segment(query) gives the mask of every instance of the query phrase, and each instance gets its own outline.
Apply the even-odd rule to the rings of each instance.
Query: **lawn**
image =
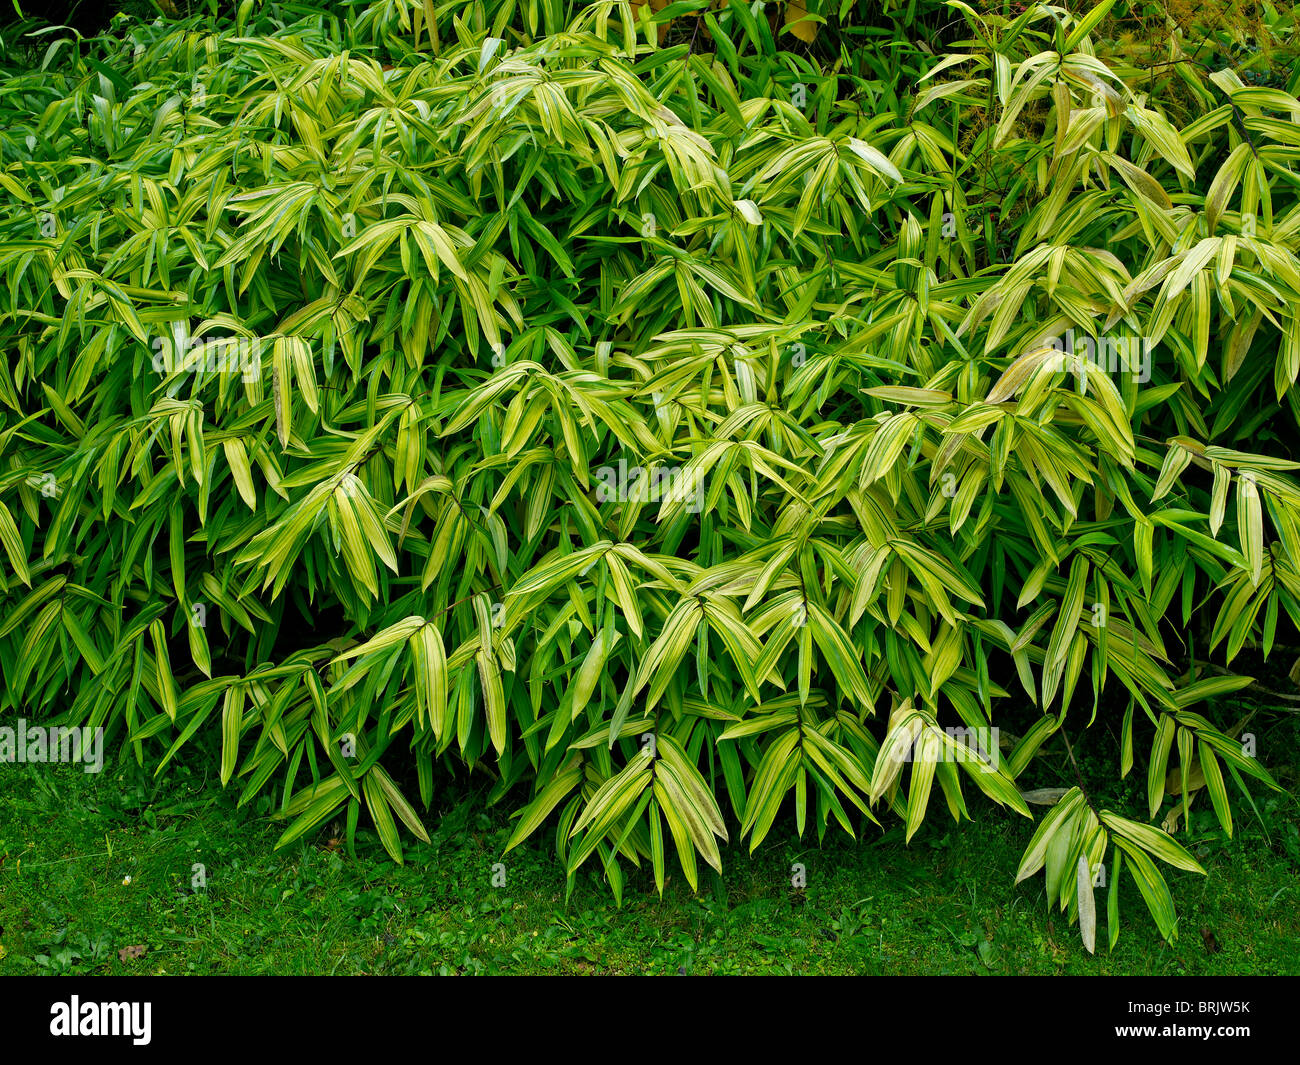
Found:
[[[594,872],[582,871],[566,903],[563,874],[545,835],[501,858],[510,823],[483,811],[482,794],[469,787],[443,796],[429,816],[431,843],[407,846],[405,866],[392,864],[373,834],[361,830],[354,858],[329,830],[277,852],[278,822],[243,809],[192,766],[178,765],[157,782],[130,764],[87,775],[79,767],[7,765],[0,781],[0,973],[207,974],[726,974],[1299,974],[1300,965],[1300,834],[1291,798],[1262,796],[1263,825],[1245,808],[1232,841],[1213,831],[1211,814],[1193,812],[1193,846],[1209,877],[1170,872],[1181,921],[1176,943],[1164,945],[1127,874],[1121,888],[1122,935],[1112,954],[1099,927],[1097,956],[1090,957],[1059,915],[1047,913],[1041,877],[1013,886],[1015,870],[1031,829],[1027,821],[986,808],[972,810],[979,822],[956,830],[935,820],[905,848],[898,826],[854,844],[843,835],[799,841],[786,823],[751,857],[741,845],[725,849],[723,877],[707,869],[697,897],[674,875],[660,900],[648,872],[630,871],[621,909]],[[806,888],[793,888],[796,864],[803,865]]]

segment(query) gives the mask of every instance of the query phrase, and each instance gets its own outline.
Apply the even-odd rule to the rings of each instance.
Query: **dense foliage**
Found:
[[[1300,106],[1296,73],[1269,88],[1202,60],[1237,46],[1165,25],[1161,55],[1141,63],[1093,38],[1111,4],[1081,13],[1036,4],[1014,19],[948,3],[963,36],[946,51],[783,48],[757,8],[677,3],[652,17],[679,22],[664,44],[645,4],[378,0],[348,16],[244,0],[230,21],[130,22],[91,42],[56,33],[2,83],[0,235],[0,713],[102,728],[118,749],[160,769],[196,736],[219,735],[220,777],[248,802],[272,794],[289,842],[344,813],[350,839],[364,811],[395,860],[442,780],[465,766],[520,809],[512,846],[549,824],[570,877],[595,856],[618,894],[627,864],[647,864],[662,891],[671,849],[690,884],[736,832],[757,848],[781,813],[853,833],[899,817],[910,839],[938,803],[960,821],[985,800],[1032,817],[1021,789],[1038,750],[1101,725],[1120,735],[1118,774],[1145,773],[1145,809],[1105,810],[1080,786],[1051,795],[1022,862],[1094,945],[1097,867],[1108,867],[1111,943],[1120,870],[1134,879],[1164,935],[1177,931],[1172,896],[1152,858],[1199,873],[1195,858],[1155,821],[1202,789],[1230,833],[1229,785],[1276,786],[1217,699],[1250,683],[1227,668],[1300,622],[1300,489],[1292,473],[1300,368]],[[1289,48],[1292,20],[1267,9],[1270,40]]]

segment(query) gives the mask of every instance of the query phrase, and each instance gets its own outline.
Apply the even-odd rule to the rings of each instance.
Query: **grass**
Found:
[[[1265,826],[1241,803],[1236,838],[1222,837],[1202,795],[1187,838],[1210,876],[1168,872],[1181,920],[1177,942],[1162,943],[1128,874],[1121,886],[1122,933],[1114,953],[1106,952],[1104,895],[1099,895],[1098,955],[1089,957],[1061,915],[1047,913],[1042,876],[1014,886],[1015,869],[1032,828],[1028,822],[979,806],[975,824],[924,827],[908,848],[896,828],[854,844],[847,837],[797,840],[790,824],[751,856],[735,845],[724,852],[724,877],[704,867],[698,897],[676,875],[658,899],[648,873],[631,870],[620,909],[594,870],[583,869],[566,905],[563,875],[546,835],[501,858],[509,824],[468,791],[447,795],[430,817],[431,843],[409,846],[403,868],[388,861],[374,836],[361,830],[355,858],[329,833],[276,852],[279,823],[241,809],[192,766],[173,766],[157,784],[132,764],[88,775],[77,766],[4,765],[0,767],[0,974],[59,973],[140,974],[812,973],[823,974],[1300,974],[1300,834],[1294,798],[1257,796]],[[791,887],[794,864],[805,866],[806,888]]]

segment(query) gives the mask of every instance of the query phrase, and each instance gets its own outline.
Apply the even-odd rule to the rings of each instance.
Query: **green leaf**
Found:
[[[1153,863],[1140,848],[1124,839],[1115,839],[1116,844],[1129,859],[1129,869],[1163,937],[1171,941],[1175,938],[1177,921],[1172,897],[1166,883]]]
[[[1129,820],[1104,809],[1098,815],[1105,826],[1120,840],[1141,848],[1147,852],[1178,868],[1204,875],[1205,871],[1185,849],[1160,829]]]

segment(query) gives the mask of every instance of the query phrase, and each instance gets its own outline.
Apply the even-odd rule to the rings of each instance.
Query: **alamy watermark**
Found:
[[[702,478],[697,478],[692,490],[683,483],[684,472],[682,467],[659,466],[648,469],[638,465],[629,467],[625,459],[620,459],[617,468],[603,465],[596,473],[598,484],[596,490],[598,501],[602,503],[613,501],[624,502],[656,503],[671,499],[684,499],[686,513],[700,514],[704,507],[704,486]]]
[[[34,764],[55,763],[84,764],[86,773],[99,773],[103,766],[104,728],[41,726],[28,727],[25,719],[19,718],[16,729],[10,726],[0,727],[0,763],[27,763]]]
[[[1071,327],[1063,337],[1052,337],[1046,345],[1060,353],[1055,359],[1055,368],[1085,377],[1090,370],[1112,374],[1129,373],[1137,383],[1145,383],[1151,379],[1151,340],[1145,337],[1107,337],[1095,338],[1084,335],[1077,336]],[[1079,356],[1069,360],[1069,355]]]
[[[203,338],[191,336],[182,328],[170,341],[165,337],[155,337],[152,342],[152,367],[157,373],[202,372],[225,374],[240,374],[247,383],[261,377],[261,338],[237,337]],[[167,348],[172,352],[169,360]]]
[[[49,1031],[52,1036],[97,1036],[130,1037],[134,1045],[143,1046],[151,1042],[151,1003],[81,1001],[78,995],[72,995],[67,1002],[55,1002],[50,1008],[51,1017]]]
[[[929,750],[935,753],[934,761],[962,763],[968,762],[985,764],[996,770],[999,765],[999,728],[948,727],[943,730],[950,742],[929,746]],[[920,761],[926,758],[922,753],[921,737],[918,737],[900,757],[899,761]]]

